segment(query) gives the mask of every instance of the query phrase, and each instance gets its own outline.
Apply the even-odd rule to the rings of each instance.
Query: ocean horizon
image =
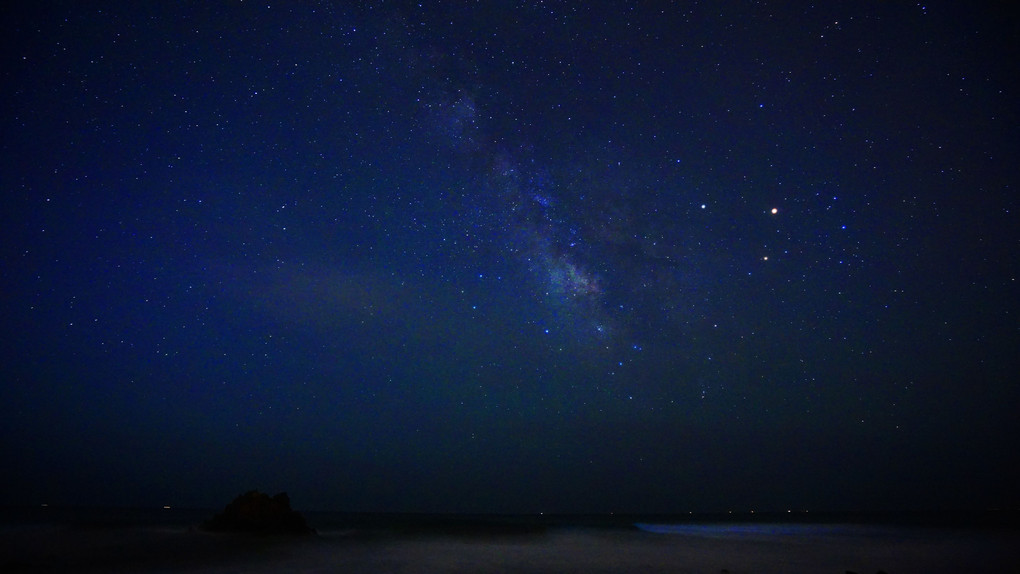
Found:
[[[843,524],[902,527],[1001,529],[1020,528],[1020,509],[963,509],[835,511],[823,510],[677,512],[535,513],[424,512],[319,510],[303,510],[296,508],[308,521],[311,527],[318,529],[369,527],[383,527],[389,525],[444,525],[461,521],[532,525],[551,527],[622,527],[644,525],[796,524],[814,525]],[[224,507],[131,506],[38,505],[0,506],[0,527],[10,527],[28,523],[52,523],[72,526],[121,527],[158,525],[171,526],[199,525]]]

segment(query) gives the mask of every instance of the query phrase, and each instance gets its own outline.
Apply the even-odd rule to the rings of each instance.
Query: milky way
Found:
[[[989,8],[884,3],[867,8],[845,4],[587,2],[315,3],[110,3],[21,4],[8,18],[2,165],[3,393],[0,397],[0,462],[14,500],[89,502],[102,491],[110,504],[213,505],[249,487],[311,493],[321,508],[398,511],[679,511],[761,507],[1001,505],[1016,498],[1017,306],[1016,34]]]

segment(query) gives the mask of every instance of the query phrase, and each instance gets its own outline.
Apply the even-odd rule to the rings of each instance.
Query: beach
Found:
[[[310,536],[252,536],[206,532],[194,527],[147,525],[101,525],[88,527],[46,524],[5,528],[0,546],[0,570],[14,572],[195,572],[208,573],[245,572],[370,573],[403,572],[461,573],[476,572],[528,572],[771,573],[942,573],[1015,572],[1020,556],[1020,533],[1012,529],[907,528],[848,525],[688,525],[678,528],[601,528],[558,526],[549,528],[495,529],[390,530],[385,528],[324,530]]]

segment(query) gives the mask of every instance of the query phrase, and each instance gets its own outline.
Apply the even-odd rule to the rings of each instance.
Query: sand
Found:
[[[383,532],[333,531],[310,537],[250,537],[178,528],[115,528],[86,530],[65,527],[41,526],[0,532],[0,570],[7,572],[289,572],[384,573],[391,572],[478,573],[483,572],[566,573],[633,572],[656,573],[838,573],[966,573],[1020,572],[1020,533],[1013,531],[901,530],[882,531],[845,529],[770,532],[762,529],[715,531],[710,530],[663,534],[621,529],[561,529],[509,534],[400,534]]]

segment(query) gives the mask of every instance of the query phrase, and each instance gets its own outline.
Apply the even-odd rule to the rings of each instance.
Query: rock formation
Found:
[[[289,497],[285,492],[271,497],[267,494],[254,490],[237,497],[221,512],[203,524],[205,530],[219,532],[243,532],[265,534],[307,534],[314,533],[301,514],[291,509]]]

